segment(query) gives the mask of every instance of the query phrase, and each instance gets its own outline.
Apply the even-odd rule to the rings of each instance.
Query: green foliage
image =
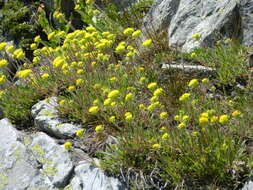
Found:
[[[7,1],[2,10],[2,17],[3,19],[1,20],[0,27],[4,35],[8,35],[7,36],[8,39],[12,39],[20,43],[20,46],[26,49],[28,49],[30,44],[37,33],[38,31],[38,26],[36,23],[35,16],[37,15],[34,15],[38,6],[38,2],[34,1],[29,4],[25,4],[24,2],[18,0],[14,0],[12,1]]]

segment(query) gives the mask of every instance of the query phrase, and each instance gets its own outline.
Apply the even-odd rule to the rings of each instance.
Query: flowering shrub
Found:
[[[38,35],[30,46],[33,51],[34,57],[32,62],[26,59],[23,51],[0,42],[0,50],[8,52],[25,63],[15,75],[24,82],[23,87],[17,86],[1,92],[2,105],[6,111],[5,115],[14,121],[30,117],[28,110],[37,99],[58,95],[58,108],[61,115],[72,121],[82,123],[85,128],[75,132],[80,141],[88,128],[92,130],[94,138],[102,143],[108,135],[117,136],[119,143],[109,146],[103,150],[101,166],[114,174],[122,174],[126,176],[133,176],[121,171],[131,171],[137,176],[142,175],[150,180],[145,187],[146,188],[153,183],[163,185],[167,183],[171,186],[178,187],[183,183],[187,185],[205,185],[214,184],[221,187],[225,186],[235,188],[239,180],[244,179],[252,167],[252,155],[247,150],[246,136],[249,140],[252,136],[247,128],[251,122],[244,118],[250,116],[247,112],[233,102],[234,97],[228,97],[219,100],[205,95],[214,88],[212,79],[206,78],[195,78],[190,80],[181,88],[178,81],[172,81],[173,85],[161,81],[153,67],[145,65],[145,61],[136,63],[140,55],[139,46],[146,48],[153,48],[154,43],[153,39],[147,39],[138,46],[136,43],[141,33],[140,29],[126,28],[119,34],[108,31],[102,31],[94,25],[90,25],[82,30],[76,30],[70,33],[63,31],[55,31],[49,32],[47,37],[49,42],[43,42]],[[68,150],[72,148],[72,142],[68,141],[62,146]],[[15,97],[16,108],[12,108],[9,97]],[[187,57],[195,58],[200,56],[198,52],[193,52]],[[7,61],[0,59],[0,67],[7,67]],[[93,11],[93,1],[86,1],[89,9]],[[6,82],[6,75],[0,75],[0,83]],[[77,4],[75,9],[79,11],[84,8],[82,4]],[[54,16],[61,20],[62,16],[58,11]],[[193,39],[198,40],[201,36],[194,34]],[[22,93],[14,92],[18,88],[23,89]],[[25,113],[20,113],[19,109],[25,108]],[[45,46],[38,48],[41,43]],[[12,114],[11,110],[16,110]]]

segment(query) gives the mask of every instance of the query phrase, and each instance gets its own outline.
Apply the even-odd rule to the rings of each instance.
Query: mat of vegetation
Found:
[[[70,121],[83,124],[83,130],[77,132],[77,136],[82,137],[86,129],[92,130],[95,139],[103,143],[109,135],[116,136],[118,143],[103,149],[97,149],[96,155],[102,160],[101,167],[107,170],[111,175],[120,176],[134,188],[139,189],[160,188],[165,185],[167,189],[176,188],[188,189],[206,186],[211,189],[222,188],[236,189],[242,186],[252,170],[252,119],[253,99],[251,73],[246,63],[246,54],[249,49],[236,44],[229,40],[217,43],[215,47],[207,49],[197,49],[188,54],[181,54],[167,47],[163,41],[151,36],[145,41],[139,40],[142,33],[138,28],[124,28],[117,25],[113,25],[115,21],[109,17],[95,21],[94,18],[98,19],[101,11],[96,9],[92,1],[87,0],[85,4],[76,4],[75,8],[83,16],[83,20],[90,25],[82,30],[68,31],[69,27],[66,22],[66,30],[56,30],[48,32],[48,42],[41,41],[40,36],[36,36],[31,46],[34,56],[32,63],[27,59],[23,50],[8,45],[4,42],[0,43],[0,51],[6,51],[24,63],[15,76],[22,80],[21,85],[13,85],[0,92],[1,98],[0,104],[4,111],[5,117],[9,118],[18,125],[22,126],[30,120],[30,107],[41,99],[46,97],[57,96],[59,100],[59,112]],[[160,62],[175,60],[179,58],[184,58],[215,69],[217,75],[210,77],[201,77],[197,75],[186,76],[181,72],[168,74],[160,69]],[[239,89],[235,88],[239,79],[244,81],[244,87]],[[6,83],[7,78],[3,73],[0,77],[0,84]],[[8,64],[7,60],[1,59],[0,67],[4,68]],[[55,12],[54,17],[58,19],[64,19],[60,12]],[[71,148],[71,142],[67,142],[65,148]],[[210,94],[219,94],[218,99]],[[193,38],[198,39],[197,33]]]

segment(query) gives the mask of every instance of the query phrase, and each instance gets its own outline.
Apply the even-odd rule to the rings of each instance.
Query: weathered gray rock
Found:
[[[178,70],[188,73],[203,73],[214,74],[215,71],[212,68],[199,65],[194,65],[178,64],[162,64],[162,69],[173,70]]]
[[[78,129],[82,129],[80,125],[75,125],[70,123],[66,123],[58,116],[58,112],[56,108],[58,106],[56,97],[49,98],[51,99],[41,101],[33,106],[31,111],[32,115],[34,118],[35,125],[39,127],[42,130],[48,133],[53,136],[55,136],[60,138],[64,138],[73,137]]]
[[[103,171],[90,164],[86,161],[82,161],[75,169],[75,177],[73,178],[69,187],[76,190],[126,190],[126,187],[122,184],[120,183],[118,179],[106,176]]]
[[[145,18],[144,16],[143,27],[142,26],[143,30],[146,34],[154,34],[159,31],[167,30],[168,26],[169,27],[172,17],[175,15],[179,5],[180,0],[156,0],[147,14]]]
[[[238,0],[179,0],[155,0],[152,7],[144,19],[143,30],[147,34],[157,35],[157,33],[163,31],[167,32],[169,44],[172,47],[178,48],[185,52],[189,52],[196,47],[209,47],[215,44],[217,40],[228,38],[235,38],[240,39],[241,26],[240,25],[240,13],[245,16],[244,23],[242,21],[244,33],[249,33],[243,37],[244,41],[243,43],[246,44],[246,41],[252,44],[249,39],[252,35],[252,25],[253,19],[249,13],[253,5],[252,1],[248,0],[244,0],[241,2],[241,6],[238,6]],[[191,36],[195,33],[200,33],[200,40],[196,40]]]
[[[240,6],[241,24],[242,40],[242,44],[243,44],[247,46],[252,46],[253,44],[253,18],[252,14],[253,6],[253,1],[251,0],[241,0],[240,2]]]
[[[224,38],[231,38],[233,34],[236,27],[237,21],[239,17],[237,5],[237,0],[208,0],[204,1],[198,0],[181,0],[177,12],[173,18],[172,18],[168,33],[169,39],[169,45],[173,47],[181,47],[183,51],[188,52],[197,47],[209,47],[213,45],[218,40]],[[192,37],[194,33],[198,33],[201,36],[199,40],[196,40]]]
[[[36,158],[36,159],[41,165],[41,170],[49,179],[54,186],[54,187],[61,188],[66,186],[72,174],[73,170],[73,165],[71,160],[70,155],[63,147],[64,146],[59,146],[52,138],[43,133],[37,133],[32,142],[30,146],[30,148]]]
[[[0,141],[1,145],[0,152],[0,189],[3,190],[43,190],[47,189],[54,190],[48,178],[43,175],[37,168],[37,164],[35,159],[29,152],[26,146],[19,141],[19,136],[18,132],[7,119],[2,119],[0,122],[1,131],[0,136]]]

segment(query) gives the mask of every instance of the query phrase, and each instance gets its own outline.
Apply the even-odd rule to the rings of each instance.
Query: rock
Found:
[[[0,122],[1,129],[0,138],[1,147],[0,152],[0,189],[3,190],[34,190],[32,189],[41,190],[49,189],[51,190],[55,190],[48,179],[37,169],[37,164],[34,157],[31,156],[26,146],[19,141],[19,133],[9,121],[8,119],[2,119]]]
[[[246,182],[241,190],[252,190],[253,188],[253,176],[251,176],[249,180]]]
[[[30,148],[36,158],[37,161],[42,165],[41,167],[42,173],[44,173],[49,179],[54,186],[54,187],[61,188],[66,186],[72,174],[73,168],[73,164],[71,160],[70,155],[63,147],[64,146],[59,146],[52,138],[43,133],[37,133],[33,140],[31,146],[30,144]]]
[[[173,47],[180,47],[184,52],[188,52],[192,51],[195,47],[208,47],[213,46],[216,41],[222,38],[232,38],[236,25],[238,21],[239,17],[238,13],[237,0],[208,0],[204,1],[198,0],[181,0],[177,12],[172,19],[171,22],[168,33],[169,41],[169,45]],[[195,32],[201,35],[199,40],[195,40],[192,36]]]
[[[151,8],[147,14],[144,18],[142,30],[147,34],[152,33],[150,34],[155,34],[156,32],[161,31],[167,30],[168,26],[169,27],[172,17],[175,15],[178,8],[179,4],[180,1],[176,0],[155,0]]]
[[[252,14],[253,6],[253,1],[251,0],[241,0],[240,3],[240,11],[241,21],[242,39],[242,44],[248,46],[252,46],[253,44],[253,18]]]
[[[189,52],[198,47],[209,47],[214,45],[217,40],[228,38],[239,39],[240,35],[240,14],[239,7],[236,0],[208,0],[204,1],[200,0],[155,0],[152,7],[144,19],[143,30],[146,33],[156,36],[158,32],[167,32],[169,44],[171,47],[178,48],[185,52]],[[247,5],[241,4],[242,9],[241,13],[248,15],[252,3],[248,3],[250,2],[245,0]],[[252,26],[251,21],[247,15],[248,20],[243,23],[244,28],[248,28],[252,30]],[[191,36],[195,33],[200,33],[200,39],[196,40]]]
[[[202,73],[211,74],[213,75],[215,71],[215,70],[212,69],[212,68],[199,65],[194,65],[178,64],[162,64],[162,69],[171,70],[180,70],[187,73]]]
[[[49,98],[51,99],[41,101],[33,106],[31,111],[32,115],[34,118],[35,125],[39,127],[42,130],[48,133],[53,136],[60,138],[69,138],[75,136],[76,131],[82,128],[80,125],[75,125],[70,123],[66,123],[59,117],[58,112],[56,108],[58,106],[56,97]]]
[[[73,178],[69,187],[72,187],[72,189],[79,190],[126,190],[126,187],[122,184],[120,183],[118,179],[111,177],[106,176],[103,171],[90,164],[86,161],[82,161],[75,169],[75,177]]]

